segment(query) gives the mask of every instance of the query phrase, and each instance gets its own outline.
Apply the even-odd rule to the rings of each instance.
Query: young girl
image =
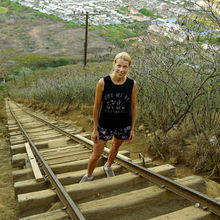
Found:
[[[118,152],[119,148],[122,144],[124,140],[132,141],[134,138],[134,129],[136,114],[136,83],[134,80],[127,77],[127,74],[131,66],[131,58],[127,52],[123,52],[116,55],[113,62],[113,72],[109,75],[99,80],[96,89],[95,101],[93,111],[94,128],[91,136],[94,143],[93,152],[89,159],[88,166],[87,174],[81,179],[80,183],[89,181],[93,180],[94,176],[92,174],[97,165],[98,160],[103,152],[106,145],[107,141],[113,139],[112,145],[109,154],[108,159],[104,167],[107,177],[115,176],[111,166]]]

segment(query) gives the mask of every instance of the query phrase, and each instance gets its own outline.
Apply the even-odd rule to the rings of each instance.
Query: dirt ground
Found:
[[[14,195],[13,183],[11,174],[13,169],[11,166],[11,162],[10,147],[7,136],[6,129],[2,123],[0,125],[0,220],[11,220],[18,219],[19,214],[17,201]],[[74,128],[75,126],[83,128],[87,132],[92,132],[92,115],[91,117],[92,107],[87,107],[81,110],[72,109],[72,111],[65,115],[59,117],[49,114],[47,110],[42,111],[47,114],[50,118],[56,119],[60,122],[66,122],[69,126]],[[136,132],[136,136],[133,142],[126,142],[122,145],[120,150],[126,150],[130,151],[131,157],[133,159],[138,158],[139,153],[141,153],[146,157],[148,156],[146,151],[147,147],[145,142],[145,138],[143,134],[139,132]],[[213,181],[206,179],[207,189],[207,195],[215,198],[220,196],[220,185]],[[192,170],[182,164],[176,165],[177,171],[177,177],[181,178],[185,176],[193,175]],[[154,165],[159,165],[168,163],[165,161],[153,161]],[[109,142],[108,147],[110,146],[111,142]]]
[[[62,23],[53,24],[34,26],[29,30],[28,35],[34,42],[35,53],[50,53],[54,55],[58,54],[68,56],[79,56],[83,55],[84,49],[85,28],[80,28],[70,29],[64,28]],[[101,37],[99,35],[96,31],[89,31],[88,44],[88,53],[96,51],[100,53],[105,50],[111,45],[107,42]]]
[[[5,136],[5,129],[4,125],[0,122],[0,220],[14,220],[18,219],[18,205],[15,197],[14,192],[12,177],[12,173],[13,169],[11,166],[11,157],[8,139]]]
[[[2,49],[2,51],[8,51],[12,50],[12,52],[15,50],[19,53],[15,55],[20,55],[31,52],[32,53],[42,54],[59,55],[72,56],[74,57],[83,55],[84,47],[85,29],[83,28],[68,29],[64,27],[62,23],[57,23],[53,24],[45,23],[47,24],[35,25],[36,26],[31,25],[27,28],[23,34],[26,39],[25,41],[21,39],[21,33],[15,33],[13,29],[9,28],[8,26],[4,27],[4,31],[1,35],[0,46]],[[103,52],[111,46],[111,44],[107,42],[103,38],[98,35],[96,31],[89,31],[88,42],[88,55],[95,53],[93,52],[99,53]],[[29,44],[26,44],[28,40]],[[0,27],[2,26],[0,22]]]
[[[0,56],[7,58],[6,61],[9,65],[13,64],[14,65],[18,60],[23,62],[21,57],[27,54],[36,54],[39,56],[45,55],[50,57],[53,56],[61,57],[82,58],[83,60],[84,52],[85,32],[85,28],[83,27],[74,28],[66,26],[65,22],[61,21],[52,21],[46,18],[32,17],[26,12],[22,15],[15,17],[12,15],[8,16],[8,14],[6,19],[0,17]],[[108,52],[113,46],[112,43],[106,41],[98,32],[93,30],[88,30],[88,46],[87,50],[88,54],[88,57]]]

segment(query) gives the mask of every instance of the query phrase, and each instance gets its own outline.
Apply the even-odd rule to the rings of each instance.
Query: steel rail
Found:
[[[209,197],[206,195],[174,181],[150,170],[125,159],[125,158],[120,155],[117,155],[115,161],[124,167],[135,173],[137,173],[151,182],[178,195],[196,204],[201,208],[205,210],[207,210],[207,209],[218,216],[220,216],[220,201],[214,199]],[[93,142],[83,137],[77,136],[79,135],[74,135],[57,126],[54,125],[46,120],[43,119],[38,116],[35,115],[22,109],[23,111],[32,116],[45,123],[51,127],[64,134],[75,141],[80,143],[90,149],[94,148],[93,147]],[[105,147],[104,152],[105,155],[109,153],[109,149]],[[21,108],[20,105],[19,108]]]
[[[26,132],[21,124],[12,111],[9,104],[8,104],[10,112],[14,118],[16,122],[20,128],[25,138],[30,145],[32,149],[34,154],[38,159],[39,160],[46,175],[45,175],[49,180],[54,190],[60,199],[64,206],[63,210],[67,210],[66,211],[72,220],[86,220],[85,218],[80,211],[69,195],[66,191],[63,186],[57,178],[56,176],[48,165],[47,163],[41,155],[40,153],[32,141],[29,136]]]

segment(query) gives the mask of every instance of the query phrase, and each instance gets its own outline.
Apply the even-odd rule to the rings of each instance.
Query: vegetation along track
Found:
[[[152,163],[150,159],[142,157],[138,160],[131,161],[129,157],[119,153],[113,165],[116,177],[106,178],[103,168],[109,150],[106,147],[103,156],[99,161],[98,166],[94,171],[95,179],[94,181],[79,184],[80,179],[86,172],[88,160],[92,150],[92,141],[86,138],[87,133],[81,133],[76,129],[71,129],[54,121],[49,122],[41,116],[40,117],[12,101],[7,100],[6,104],[12,156],[12,166],[17,169],[13,172],[13,176],[15,192],[18,200],[20,212],[20,219],[24,220],[31,219],[45,219],[49,220],[66,219],[109,219],[113,220],[124,219],[183,219],[187,220],[192,219],[219,219],[220,213],[220,198],[213,199],[205,195],[205,182],[201,177],[195,176],[190,176],[180,179],[175,179],[175,168],[169,164],[155,167],[151,167]]]

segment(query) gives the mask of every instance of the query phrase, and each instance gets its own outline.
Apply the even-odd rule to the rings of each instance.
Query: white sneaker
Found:
[[[89,177],[85,174],[82,178],[79,183],[81,183],[91,181],[94,179],[94,176]]]
[[[107,177],[111,177],[115,176],[114,172],[112,168],[113,167],[107,167],[107,163],[105,163],[104,168],[105,174],[106,172]]]

